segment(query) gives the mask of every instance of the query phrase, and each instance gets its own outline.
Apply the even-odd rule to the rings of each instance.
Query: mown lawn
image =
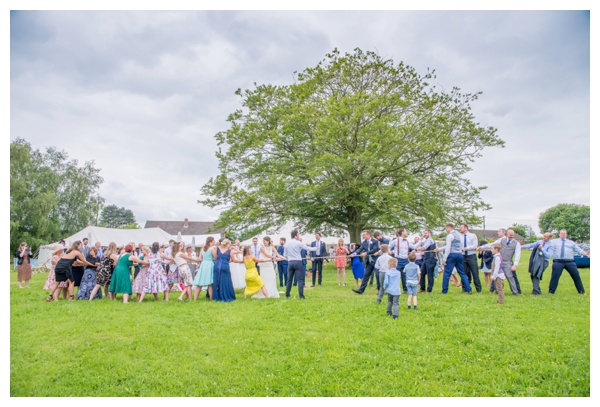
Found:
[[[543,296],[530,296],[531,284],[526,267],[529,252],[525,252],[518,273],[525,296],[507,295],[505,306],[497,306],[495,296],[486,293],[467,296],[452,286],[446,296],[441,294],[441,276],[436,282],[433,294],[419,296],[419,311],[407,310],[405,294],[401,298],[400,316],[397,321],[386,316],[384,304],[377,306],[375,288],[360,296],[352,292],[352,274],[348,270],[348,286],[339,288],[333,267],[326,267],[323,287],[306,288],[307,301],[299,301],[295,290],[291,299],[243,300],[243,294],[233,303],[214,303],[203,299],[195,303],[159,302],[150,297],[140,304],[106,300],[45,303],[45,274],[34,274],[30,289],[17,289],[16,273],[11,273],[10,304],[10,396],[339,396],[590,396],[590,269],[580,269],[588,296],[578,295],[568,274],[564,272],[555,296],[546,294],[551,270],[546,271],[542,284]]]

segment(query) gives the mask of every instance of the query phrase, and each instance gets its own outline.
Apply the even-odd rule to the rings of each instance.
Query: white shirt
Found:
[[[165,249],[164,254],[169,257],[172,257],[172,247],[170,246]],[[169,269],[170,271],[174,271],[176,269],[177,265],[173,262],[169,263]]]
[[[439,249],[439,250],[444,252],[443,263],[445,263],[451,252],[450,250],[452,241],[454,240],[454,236],[452,232],[446,236],[446,242],[445,246]],[[461,254],[463,253],[461,252],[457,252]]]
[[[400,237],[396,237],[390,241],[389,247],[390,251],[396,258],[407,259],[409,253],[411,249],[413,250],[419,247],[412,244],[405,238]]]
[[[465,234],[462,234],[462,246],[467,248],[467,251],[463,253],[465,254],[463,255],[471,255],[476,254],[475,250],[477,249],[479,245],[477,236],[473,233],[467,232],[466,235],[467,239],[466,238],[467,244],[465,247],[464,242],[464,236]]]
[[[376,263],[375,264],[374,268],[380,272],[383,273],[387,272],[389,269],[388,263],[391,258],[391,256],[387,253],[383,253],[378,259]]]

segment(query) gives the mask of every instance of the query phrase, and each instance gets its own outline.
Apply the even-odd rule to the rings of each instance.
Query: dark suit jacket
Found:
[[[284,256],[284,245],[279,245],[277,249],[278,254],[279,254],[282,256]],[[283,265],[288,265],[288,261],[286,260],[280,260],[279,259],[278,264]]]
[[[327,256],[327,252],[326,243],[321,240],[320,243],[320,251],[317,253],[315,250],[314,255],[312,253],[314,252],[311,252],[311,256],[318,257],[325,257]],[[311,243],[311,247],[316,247],[316,241],[314,241]],[[324,260],[322,259],[316,259],[319,260]]]
[[[366,240],[362,242],[361,246],[359,246],[353,253],[357,254],[357,255],[362,253],[363,252],[367,253],[367,257],[365,261],[368,263],[374,262],[374,260],[371,255],[379,251],[380,248],[378,240],[372,237],[370,240],[371,244],[371,248],[369,251],[369,240]]]

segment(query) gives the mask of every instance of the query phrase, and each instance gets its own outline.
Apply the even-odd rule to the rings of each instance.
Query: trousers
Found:
[[[449,280],[455,267],[461,278],[462,285],[466,288],[466,292],[472,292],[471,286],[465,273],[464,268],[464,264],[463,255],[460,253],[450,253],[446,261],[446,264],[444,268],[444,273],[442,285],[442,293],[446,294],[448,290]]]
[[[554,294],[557,288],[559,280],[561,276],[565,268],[570,275],[579,294],[585,293],[585,291],[579,272],[575,263],[573,260],[558,260],[554,259],[552,267],[552,273],[550,282],[549,287],[549,293]]]
[[[302,261],[288,261],[287,277],[286,288],[286,297],[289,298],[291,293],[292,283],[296,278],[297,280],[299,298],[304,299],[304,293],[303,291],[305,283],[306,268]]]

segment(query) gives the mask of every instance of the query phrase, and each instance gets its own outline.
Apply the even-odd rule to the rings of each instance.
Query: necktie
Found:
[[[464,238],[464,246],[466,249],[467,245],[467,237],[465,233]],[[465,256],[467,254],[466,250],[465,252]]]
[[[507,240],[507,246],[509,246],[511,242],[511,240]]]
[[[399,257],[399,246],[400,248],[399,240],[399,236],[397,239],[397,248],[396,246],[397,252],[397,256],[395,257]]]
[[[564,251],[565,241],[566,240],[562,239],[561,250],[560,258],[563,259],[564,259]]]

